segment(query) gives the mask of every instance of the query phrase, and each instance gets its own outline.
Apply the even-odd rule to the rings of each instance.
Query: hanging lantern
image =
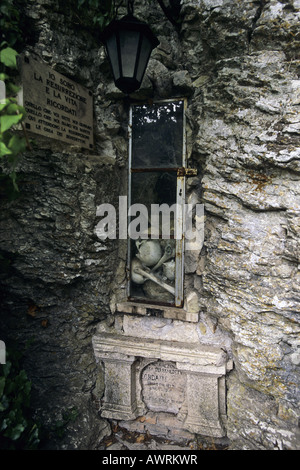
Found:
[[[102,33],[101,39],[105,46],[110,62],[116,87],[126,94],[129,94],[137,90],[141,85],[148,63],[152,50],[159,45],[159,41],[152,32],[147,24],[134,17],[131,12],[126,16],[119,20],[113,20]]]

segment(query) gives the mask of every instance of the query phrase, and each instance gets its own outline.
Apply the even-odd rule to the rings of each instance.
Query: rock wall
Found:
[[[182,2],[179,32],[165,18],[156,1],[151,0],[147,9],[142,1],[135,1],[135,15],[149,23],[161,43],[153,53],[142,87],[132,98],[166,98],[184,96],[188,97],[187,134],[190,166],[198,168],[199,177],[188,180],[188,192],[205,205],[205,244],[200,254],[186,262],[185,289],[197,293],[199,309],[198,333],[202,342],[225,340],[234,364],[227,381],[227,433],[232,449],[299,449],[298,411],[299,405],[299,232],[300,228],[299,179],[299,117],[300,89],[298,48],[300,6],[297,0],[271,1],[187,0]],[[108,423],[97,415],[97,399],[104,392],[103,375],[94,358],[91,339],[97,323],[110,315],[110,308],[116,287],[124,282],[124,248],[113,241],[102,244],[95,235],[97,205],[106,202],[117,203],[118,195],[125,194],[127,149],[127,109],[121,93],[114,87],[106,59],[93,34],[82,26],[57,0],[45,0],[21,5],[33,31],[25,49],[70,78],[91,89],[94,95],[95,152],[82,152],[79,148],[38,141],[33,151],[24,156],[19,172],[21,195],[15,202],[1,202],[1,250],[11,262],[9,271],[1,275],[3,302],[1,319],[2,339],[27,346],[25,364],[33,383],[35,413],[43,418],[50,432],[49,446],[61,448],[95,448],[109,429]],[[65,439],[57,439],[53,430],[64,413],[77,409],[78,418],[66,427]]]
[[[228,434],[238,448],[296,448],[299,444],[297,417],[299,373],[299,160],[299,61],[295,49],[297,42],[296,24],[299,19],[299,2],[238,2],[203,2],[194,3],[198,16],[197,23],[193,12],[183,32],[195,62],[195,50],[197,43],[202,64],[196,78],[195,67],[191,60],[191,80],[196,89],[192,99],[196,124],[194,150],[194,156],[202,165],[202,195],[207,215],[206,220],[205,253],[203,263],[196,273],[202,280],[201,308],[231,334],[235,369],[230,378],[228,392]],[[203,70],[206,56],[211,59],[211,69]],[[182,11],[189,12],[190,3]],[[196,37],[201,33],[202,42]]]
[[[92,448],[109,429],[107,423],[99,419],[93,393],[98,375],[91,342],[91,337],[96,323],[109,314],[110,283],[114,275],[114,264],[117,254],[115,245],[104,246],[94,234],[97,204],[113,201],[119,194],[122,183],[122,165],[117,164],[121,154],[126,155],[126,142],[121,131],[112,144],[112,136],[118,134],[120,123],[115,129],[113,113],[118,113],[117,105],[108,103],[95,92],[101,80],[99,69],[103,60],[103,53],[94,37],[67,14],[68,9],[54,1],[22,2],[20,6],[31,28],[31,40],[24,52],[35,55],[40,62],[48,64],[61,73],[91,90],[94,95],[94,129],[95,151],[83,153],[80,148],[33,135],[32,151],[25,154],[17,170],[20,193],[18,198],[12,202],[3,197],[1,204],[1,252],[7,262],[1,275],[1,334],[7,345],[26,352],[24,366],[33,385],[32,403],[37,421],[41,419],[43,426],[43,446],[54,448]],[[124,140],[124,150],[120,145]]]

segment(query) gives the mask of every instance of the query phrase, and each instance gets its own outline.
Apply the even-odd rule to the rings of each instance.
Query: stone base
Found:
[[[99,331],[93,338],[93,346],[96,359],[104,363],[105,377],[105,392],[102,400],[101,417],[124,421],[133,420],[139,417],[149,417],[149,412],[154,420],[152,424],[168,430],[173,429],[173,433],[188,432],[205,436],[222,437],[226,434],[225,428],[226,420],[225,375],[232,367],[232,363],[221,348],[205,344],[136,337],[113,332]]]

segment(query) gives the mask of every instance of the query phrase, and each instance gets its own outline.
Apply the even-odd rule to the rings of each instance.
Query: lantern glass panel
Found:
[[[116,35],[114,34],[108,38],[106,44],[107,50],[110,60],[113,72],[114,78],[116,80],[120,78],[120,71],[118,57],[118,51],[117,46]]]
[[[140,33],[137,31],[123,31],[121,30],[119,34],[120,38],[120,46],[122,65],[122,76],[127,77],[133,78],[134,76],[135,67],[137,55],[139,40]]]
[[[142,41],[140,54],[136,77],[139,82],[141,82],[148,62],[152,50],[152,46],[151,43],[147,37],[143,35]]]

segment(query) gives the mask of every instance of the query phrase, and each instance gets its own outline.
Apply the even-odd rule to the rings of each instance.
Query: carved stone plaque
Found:
[[[27,116],[24,122],[26,130],[53,139],[77,145],[89,149],[93,148],[93,112],[92,93],[85,88],[47,66],[30,57],[21,56],[20,61],[22,84],[22,89],[20,103],[26,108]]]
[[[186,389],[186,374],[183,372],[177,369],[175,365],[169,362],[161,361],[157,361],[146,366],[142,374],[142,380],[143,400],[149,410],[157,412],[169,412],[177,415],[185,399]]]

